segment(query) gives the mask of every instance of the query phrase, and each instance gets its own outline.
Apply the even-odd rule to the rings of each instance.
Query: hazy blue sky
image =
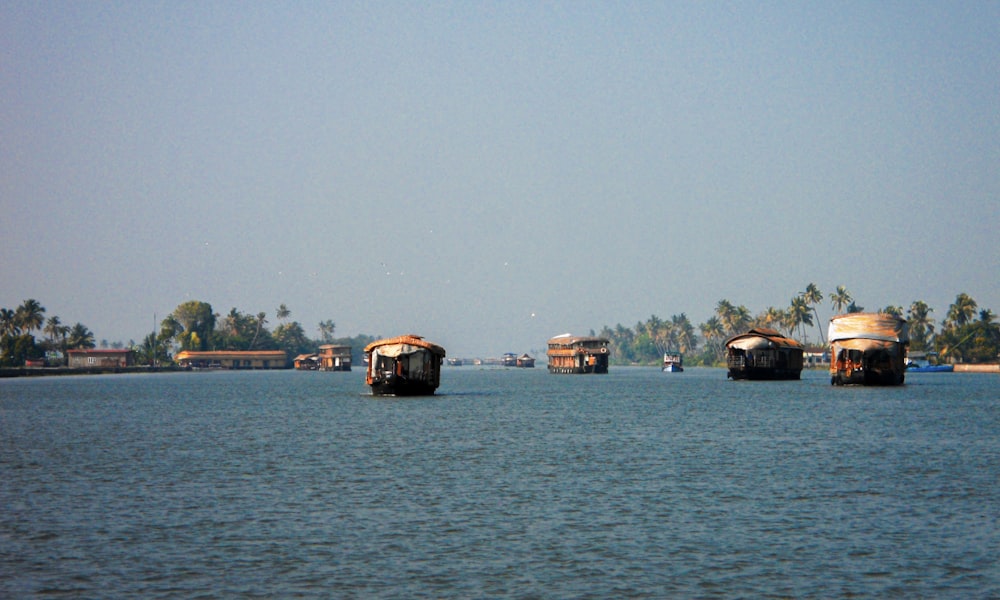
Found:
[[[279,2],[5,2],[0,4],[0,307],[35,298],[66,323],[86,323],[100,340],[139,340],[180,302],[206,300],[218,311],[268,312],[284,302],[312,337],[320,320],[334,319],[338,335],[419,333],[445,346],[452,356],[484,356],[541,349],[548,337],[685,313],[698,325],[723,297],[756,313],[770,306],[784,307],[812,281],[826,294],[842,283],[868,310],[926,300],[939,321],[959,291],[1000,313],[1000,2],[607,2]]]

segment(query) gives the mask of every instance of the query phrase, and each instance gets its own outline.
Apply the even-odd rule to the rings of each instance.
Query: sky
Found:
[[[842,284],[866,310],[926,301],[940,323],[958,293],[968,293],[983,307],[1000,313],[1000,2],[60,2],[4,0],[0,12],[0,304],[11,309],[32,297],[65,323],[84,322],[100,341],[138,341],[181,302],[208,301],[219,314],[266,312],[273,327],[280,303],[315,338],[319,321],[334,320],[337,336],[421,334],[459,357],[543,351],[548,338],[685,313],[696,326],[709,318],[722,298],[757,313],[771,306],[783,308],[811,282],[826,295]],[[823,323],[834,313],[827,298],[817,307]]]

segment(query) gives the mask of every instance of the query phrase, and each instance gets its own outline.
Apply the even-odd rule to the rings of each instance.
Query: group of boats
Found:
[[[884,313],[853,313],[832,317],[829,326],[831,385],[902,385],[907,371],[916,372],[951,371],[953,366],[936,364],[932,360],[922,363],[906,356],[909,342],[907,323],[901,317]],[[374,341],[365,348],[366,380],[374,395],[432,395],[440,384],[440,370],[446,354],[445,349],[414,334]],[[801,343],[772,329],[759,327],[729,338],[726,342],[727,377],[737,380],[798,380],[804,366],[804,348]],[[560,374],[600,374],[609,372],[609,339],[593,336],[577,336],[567,333],[551,338],[547,343],[548,372]],[[683,372],[683,354],[668,350],[664,355],[662,368],[663,372]]]

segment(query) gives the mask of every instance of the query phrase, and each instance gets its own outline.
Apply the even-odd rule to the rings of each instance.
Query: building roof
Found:
[[[95,349],[68,349],[66,353],[73,354],[85,353],[88,354],[119,354],[132,352],[132,350],[128,348],[118,349]]]

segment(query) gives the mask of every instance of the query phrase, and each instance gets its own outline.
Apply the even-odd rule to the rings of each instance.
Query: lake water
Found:
[[[887,388],[831,387],[826,372],[808,371],[796,382],[734,382],[721,369],[689,369],[677,375],[644,368],[617,368],[598,376],[549,375],[544,369],[483,369],[467,366],[444,369],[438,396],[403,399],[370,397],[361,372],[206,372],[0,380],[0,597],[180,597],[495,598],[832,597],[1000,597],[1000,377],[993,374],[909,374],[906,386]]]

